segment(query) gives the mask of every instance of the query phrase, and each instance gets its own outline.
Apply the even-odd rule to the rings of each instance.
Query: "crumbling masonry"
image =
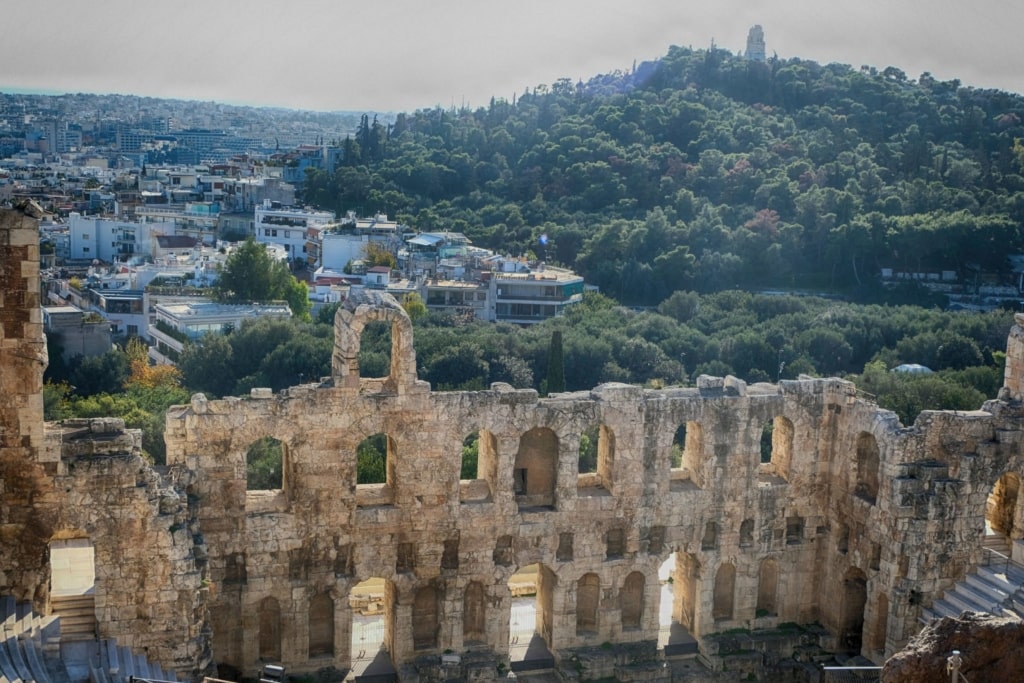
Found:
[[[84,534],[97,546],[97,614],[101,634],[125,639],[181,673],[195,674],[214,662],[246,671],[271,658],[295,670],[348,669],[352,659],[350,590],[372,576],[385,583],[385,645],[397,667],[428,654],[509,651],[511,575],[538,563],[537,630],[557,659],[575,647],[657,640],[660,587],[657,568],[675,552],[673,615],[699,639],[732,628],[768,628],[784,622],[818,622],[833,635],[835,645],[880,660],[918,631],[920,611],[981,560],[989,494],[1019,557],[1024,516],[1015,488],[1003,485],[1024,473],[1024,316],[1010,334],[1005,386],[1000,398],[973,412],[926,412],[908,429],[845,381],[808,378],[774,385],[701,377],[696,388],[647,389],[619,384],[546,397],[500,384],[479,392],[434,392],[417,377],[410,320],[391,297],[375,292],[354,293],[336,315],[332,378],[279,393],[211,401],[199,394],[167,415],[168,472],[149,469],[127,443],[116,456],[60,438],[58,425],[43,427],[40,381],[45,356],[36,299],[36,238],[29,220],[7,213],[3,227],[3,423],[0,588],[48,609],[48,542]],[[284,443],[282,489],[247,491],[246,452],[264,436]],[[361,378],[357,355],[361,331],[373,319],[391,323],[393,350],[389,377]],[[355,447],[378,432],[387,435],[387,483],[357,484]],[[599,428],[597,472],[579,474],[577,454],[582,433]],[[478,477],[460,481],[462,441],[473,431],[480,435]],[[679,427],[687,432],[681,464],[673,469],[670,451]],[[774,425],[770,461],[762,462],[760,443],[764,425]],[[103,444],[102,433],[82,442]]]

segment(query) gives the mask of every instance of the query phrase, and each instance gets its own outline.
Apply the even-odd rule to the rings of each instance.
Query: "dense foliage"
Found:
[[[908,306],[861,305],[812,297],[768,296],[732,290],[709,295],[678,291],[653,311],[637,311],[618,305],[603,295],[590,294],[566,315],[526,329],[434,314],[421,315],[414,323],[418,373],[438,390],[474,390],[499,382],[547,391],[552,364],[560,367],[566,391],[584,390],[610,380],[658,386],[692,383],[698,374],[733,374],[751,382],[794,378],[799,375],[844,376],[859,372],[858,384],[909,422],[923,408],[978,407],[985,398],[993,398],[1002,381],[1003,347],[1012,322],[1011,312],[962,313]],[[313,381],[330,374],[331,315],[318,315],[316,324],[264,319],[248,322],[226,336],[211,336],[185,350],[180,366],[185,386],[217,396],[245,393],[254,386],[270,386],[276,391],[302,381]],[[368,325],[361,338],[360,369],[364,377],[388,374],[391,340],[389,325]],[[926,377],[898,374],[888,370],[902,363],[923,363],[937,372]],[[561,350],[561,363],[551,356]]]
[[[309,318],[310,304],[306,285],[295,278],[285,262],[274,260],[268,253],[264,245],[249,237],[234,251],[229,255],[213,287],[213,295],[219,301],[231,303],[265,302],[275,300],[286,301],[294,315],[304,320]]]
[[[385,212],[423,230],[458,229],[482,246],[569,265],[624,305],[655,305],[680,288],[708,292],[738,287],[805,287],[870,291],[881,266],[910,271],[956,271],[966,280],[981,272],[1008,275],[1007,254],[1024,252],[1023,97],[1003,92],[962,87],[958,81],[939,82],[926,73],[914,82],[896,68],[879,70],[793,59],[754,63],[718,50],[672,49],[659,63],[573,85],[568,79],[477,110],[426,110],[399,116],[392,127],[364,120],[357,135],[345,142],[346,161],[334,172],[311,171],[305,195],[310,202],[336,211]]]

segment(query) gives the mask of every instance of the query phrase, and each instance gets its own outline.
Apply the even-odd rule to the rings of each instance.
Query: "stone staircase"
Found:
[[[128,683],[132,678],[175,683],[178,679],[174,673],[163,671],[161,667],[111,640],[99,640],[95,638],[96,626],[92,595],[53,598],[52,604],[67,610],[44,617],[34,612],[30,603],[17,603],[11,596],[0,596],[0,683]],[[63,632],[67,620],[70,633]],[[85,615],[87,601],[89,614]]]
[[[1009,560],[1010,547],[1009,540],[999,535],[993,534],[985,537],[986,563],[981,565],[959,582],[931,607],[923,609],[922,622],[946,616],[957,617],[965,610],[992,614],[998,616],[1008,616],[1024,620],[1024,567]]]
[[[81,594],[61,596],[55,595],[51,596],[51,611],[60,618],[61,641],[66,642],[96,639],[97,622],[95,615],[95,600],[93,594]]]
[[[2,620],[0,651],[0,683],[69,683],[69,679],[59,660],[60,628],[59,620],[56,616],[42,617],[34,612],[29,603],[17,604],[14,598],[9,596],[0,596],[0,616]]]

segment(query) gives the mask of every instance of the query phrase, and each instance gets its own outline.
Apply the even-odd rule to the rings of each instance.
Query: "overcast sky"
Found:
[[[712,42],[735,53],[744,49],[749,27],[762,24],[769,55],[902,69],[913,79],[926,70],[941,80],[959,78],[963,84],[1024,93],[1024,3],[1017,0],[859,0],[850,3],[821,0],[423,0],[182,0],[172,3],[137,0],[3,0],[0,9],[0,90],[117,93],[327,110],[396,111],[443,105],[486,105],[492,95],[508,98],[528,87],[566,77],[576,81],[664,55],[671,44],[705,49]]]

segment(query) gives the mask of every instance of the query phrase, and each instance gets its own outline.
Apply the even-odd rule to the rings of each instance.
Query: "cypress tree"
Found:
[[[559,329],[552,332],[549,351],[547,381],[547,393],[552,393],[565,392],[564,363],[562,333]]]

